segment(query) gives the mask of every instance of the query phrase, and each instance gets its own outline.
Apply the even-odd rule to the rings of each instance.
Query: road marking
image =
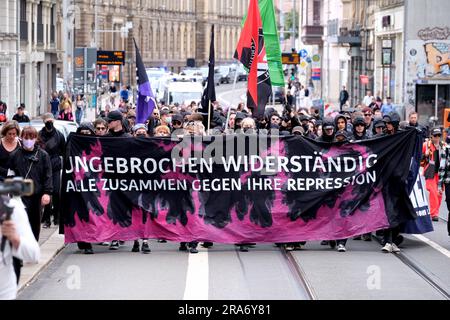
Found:
[[[199,246],[197,254],[189,254],[188,265],[187,270],[186,285],[183,300],[207,300],[209,292],[209,269],[208,254],[208,250]]]
[[[420,240],[424,242],[444,255],[449,258],[450,258],[450,251],[441,246],[433,241],[422,235],[418,234],[413,234],[413,236]]]
[[[219,94],[217,100],[218,100],[224,104],[228,106],[232,104],[227,100],[222,97],[229,94],[233,94],[233,90],[228,90],[230,91],[226,91]],[[242,90],[246,90],[246,88],[237,88],[236,87],[235,92],[238,92]],[[244,95],[245,97],[245,94],[240,96],[239,96],[240,98],[241,100]],[[238,103],[234,104],[237,105],[237,104]]]

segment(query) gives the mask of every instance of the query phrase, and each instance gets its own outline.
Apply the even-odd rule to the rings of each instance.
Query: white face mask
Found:
[[[22,142],[25,149],[32,150],[34,147],[36,140],[37,139],[24,139]]]

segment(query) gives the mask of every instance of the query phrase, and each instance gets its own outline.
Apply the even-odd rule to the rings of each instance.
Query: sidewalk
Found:
[[[18,294],[27,286],[31,284],[34,279],[53,259],[57,254],[60,251],[64,248],[64,235],[59,235],[58,227],[52,225],[52,227],[47,229],[42,229],[39,242],[41,253],[40,259],[38,264],[24,264],[24,265],[21,271],[21,275],[19,284],[18,289]]]

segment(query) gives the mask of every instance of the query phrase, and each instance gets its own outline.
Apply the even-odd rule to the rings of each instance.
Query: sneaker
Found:
[[[285,250],[288,251],[293,251],[295,248],[295,246],[291,244],[287,244],[285,247]]]
[[[239,251],[242,252],[248,252],[248,247],[246,246],[241,245]]]
[[[159,243],[167,243],[167,241],[163,239],[160,239],[156,241]]]
[[[439,217],[437,216],[433,217],[432,216],[432,221],[439,221]]]
[[[43,228],[47,228],[46,229],[51,227],[51,222],[49,221],[45,221],[43,225]]]
[[[372,233],[370,233],[362,235],[362,240],[365,241],[372,241],[371,234]]]
[[[301,250],[303,245],[307,243],[300,242],[302,243],[296,243],[294,246],[294,250]]]
[[[395,253],[399,253],[401,251],[394,242],[391,246],[392,246],[392,252]]]
[[[393,241],[396,246],[401,246],[399,245],[403,242],[404,238],[402,235],[398,235],[394,240],[395,241]]]
[[[131,251],[133,252],[137,252],[141,251],[139,249],[139,243],[138,241],[134,241],[134,243]]]
[[[204,242],[200,245],[204,248],[209,248],[213,246],[213,242]]]
[[[324,241],[321,241],[320,245],[325,245],[323,246],[329,245],[329,241],[326,240],[322,240]]]
[[[195,248],[190,248],[190,253],[194,254],[198,253],[198,250]]]
[[[149,246],[148,242],[143,242],[142,244],[141,251],[144,253],[150,253],[151,251],[150,247]]]
[[[337,248],[337,251],[340,252],[346,252],[346,249],[344,245],[343,244],[339,244]]]
[[[337,243],[336,242],[335,240],[330,240],[329,243],[330,246],[333,250],[335,248]]]
[[[180,244],[179,251],[187,251],[188,249],[186,244]]]
[[[111,244],[108,242],[101,242],[100,245],[103,246],[108,246]]]
[[[84,249],[84,254],[94,254],[93,249],[91,248],[89,249]]]
[[[113,240],[110,245],[109,250],[118,250],[119,248],[119,242],[117,240]]]
[[[382,249],[381,250],[385,253],[392,253],[393,249],[393,247],[391,243],[386,243]]]

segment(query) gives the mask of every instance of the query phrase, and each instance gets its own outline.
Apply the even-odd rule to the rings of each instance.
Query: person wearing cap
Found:
[[[54,127],[54,117],[52,113],[45,113],[42,118],[45,126],[39,132],[39,137],[43,144],[43,148],[48,154],[50,158],[52,169],[53,190],[51,204],[46,206],[45,207],[43,216],[44,228],[49,228],[51,225],[51,217],[53,217],[53,221],[56,226],[59,222],[59,213],[60,193],[61,179],[62,161],[65,151],[65,137],[61,132]]]
[[[351,140],[357,141],[361,140],[365,140],[368,138],[366,134],[367,129],[366,128],[366,123],[363,117],[356,117],[353,121],[352,126],[353,124],[353,134],[351,138]]]
[[[322,136],[317,139],[317,141],[322,142],[333,142],[335,133],[335,128],[334,121],[331,117],[327,117],[323,119],[322,128]]]
[[[13,116],[12,120],[14,120],[18,122],[19,123],[25,123],[30,122],[30,120],[28,116],[24,114],[24,106],[20,105],[17,109],[17,111],[15,115]]]
[[[439,182],[439,171],[441,156],[445,151],[443,143],[441,141],[441,137],[442,133],[440,128],[433,128],[431,131],[431,137],[429,141],[424,142],[422,150],[423,157],[422,162],[424,169],[423,174],[426,181],[426,189],[428,190],[429,194],[430,213],[433,221],[438,221],[440,207],[442,199],[442,192],[439,192],[438,186]]]
[[[173,114],[172,119],[171,126],[173,131],[180,130],[182,130],[183,126],[183,117],[181,114],[175,113],[177,114]]]
[[[244,113],[240,112],[237,112],[235,118],[234,124],[234,128],[231,129],[238,130],[242,128],[242,121],[246,118]]]
[[[292,130],[292,134],[298,136],[302,135],[304,134],[304,130],[303,127],[299,126],[295,126]]]
[[[348,134],[346,130],[337,130],[335,134],[335,142],[343,142],[348,141]]]
[[[384,131],[386,127],[386,126],[382,118],[380,117],[376,117],[378,118],[374,118],[373,125],[373,137],[379,137],[384,135]]]
[[[146,125],[144,124],[137,124],[132,128],[133,132],[133,136],[136,137],[148,137],[148,129]]]
[[[124,128],[123,121],[123,117],[121,112],[117,110],[115,110],[110,112],[106,118],[106,120],[108,123],[108,130],[109,130],[106,136],[113,137],[131,137],[131,134],[127,133]]]
[[[110,112],[106,118],[107,123],[108,121],[108,133],[104,136],[111,137],[132,137],[132,135],[125,130],[123,122],[123,116],[121,112],[117,110],[115,110]],[[112,240],[110,246],[109,250],[118,250],[119,248],[119,241],[117,240]]]
[[[317,139],[317,137],[310,129],[310,118],[308,115],[302,114],[299,117],[299,121],[304,130],[304,132],[303,136],[312,139]]]

